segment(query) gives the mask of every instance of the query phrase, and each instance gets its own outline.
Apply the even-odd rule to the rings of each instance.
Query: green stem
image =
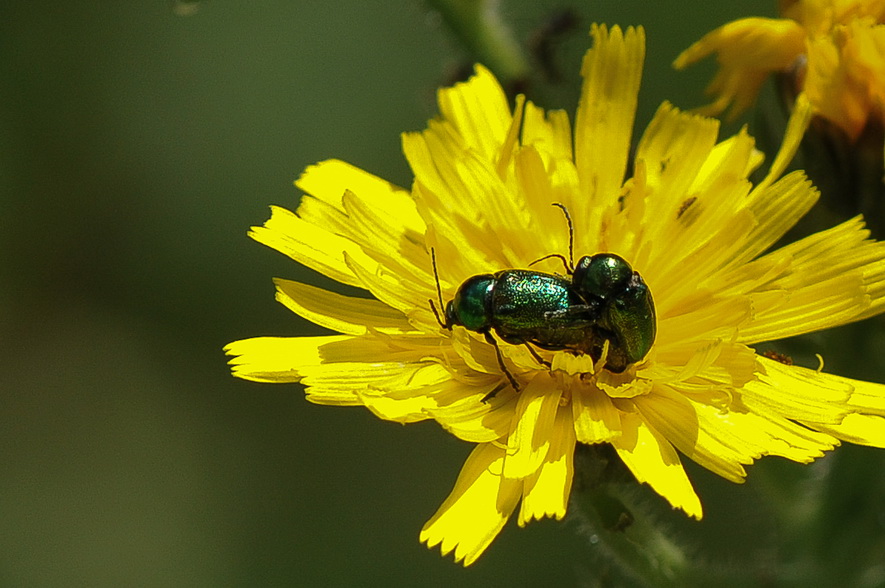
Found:
[[[522,80],[527,77],[530,69],[528,59],[517,42],[510,27],[503,21],[499,9],[500,2],[496,0],[429,0],[429,4],[438,11],[448,26],[476,59],[491,69],[504,83]]]
[[[672,537],[672,532],[651,513],[642,496],[642,488],[627,476],[616,457],[607,447],[594,446],[585,448],[576,455],[576,487],[572,494],[569,513],[579,521],[579,532],[585,537],[593,561],[588,571],[596,581],[590,584],[602,586],[616,586],[621,585],[657,587],[689,585],[694,576],[691,557]]]

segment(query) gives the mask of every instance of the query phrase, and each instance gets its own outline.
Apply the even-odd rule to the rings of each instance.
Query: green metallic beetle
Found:
[[[543,364],[549,366],[528,343],[544,349],[577,349],[583,345],[599,317],[598,309],[581,298],[574,289],[570,280],[564,277],[530,270],[510,269],[491,274],[482,274],[470,277],[461,284],[452,300],[445,305],[443,320],[431,299],[430,305],[441,327],[450,330],[456,325],[483,334],[487,342],[494,346],[499,366],[515,390],[519,392],[519,385],[505,364],[497,341],[491,334],[492,329],[505,342],[516,345],[525,344],[536,359]],[[442,297],[437,277],[438,296],[442,306]],[[432,251],[434,269],[436,273],[435,252]],[[483,399],[493,397],[497,390]]]
[[[615,254],[602,253],[591,256],[586,256],[580,259],[572,275],[572,286],[583,298],[600,302],[600,310],[595,329],[597,338],[610,341],[605,368],[613,372],[623,372],[628,366],[641,360],[650,351],[656,336],[656,319],[654,305],[650,290],[638,272],[633,271],[629,263]],[[596,359],[601,356],[602,348],[598,341],[590,340],[590,348],[580,349]]]
[[[505,364],[493,331],[504,341],[511,344],[525,344],[538,362],[550,368],[550,363],[539,356],[532,345],[549,350],[567,349],[587,354],[596,362],[601,359],[608,341],[608,348],[604,368],[617,374],[643,359],[651,349],[656,336],[656,316],[651,292],[640,275],[621,257],[612,253],[602,253],[582,257],[576,266],[573,262],[574,228],[567,209],[562,203],[552,203],[563,211],[569,230],[569,259],[560,254],[547,255],[535,262],[554,257],[562,260],[570,278],[531,270],[508,269],[496,273],[472,276],[463,282],[450,302],[443,305],[434,249],[431,253],[440,307],[444,310],[444,321],[431,299],[430,305],[441,327],[450,330],[457,325],[481,334],[495,348],[498,364],[514,389],[519,392],[519,385]],[[484,399],[493,397],[497,390]]]
[[[470,277],[461,284],[454,297],[445,307],[443,321],[431,300],[431,306],[441,326],[450,330],[457,325],[484,335],[487,341],[495,347],[498,364],[516,391],[520,386],[505,365],[492,330],[504,342],[512,344],[526,344],[538,361],[549,366],[530,345],[549,350],[569,349],[588,354],[596,361],[601,358],[606,340],[610,343],[604,368],[614,372],[623,372],[629,365],[641,360],[649,351],[655,339],[656,327],[654,307],[650,291],[638,273],[621,257],[607,252],[581,258],[571,273],[571,278],[529,270],[508,269],[492,274],[483,274]]]
[[[569,279],[563,277],[530,270],[509,269],[492,274],[477,275],[467,279],[459,288],[453,300],[446,304],[444,328],[460,325],[472,331],[483,333],[493,330],[504,341],[511,344],[531,343],[544,349],[578,348],[600,316],[598,300],[588,301],[582,298]]]

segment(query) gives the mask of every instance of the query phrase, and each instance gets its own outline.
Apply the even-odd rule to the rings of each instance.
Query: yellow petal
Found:
[[[521,143],[525,146],[531,146],[540,152],[548,155],[552,160],[572,161],[572,135],[567,111],[559,110],[550,111],[545,115],[544,110],[528,101],[525,108]]]
[[[409,192],[343,161],[332,159],[309,166],[295,183],[298,188],[340,211],[344,210],[342,201],[345,191],[353,192],[369,206],[395,214],[401,218],[403,225],[417,232],[423,232],[424,224],[416,209],[414,202]]]
[[[784,136],[777,154],[766,177],[755,187],[754,192],[757,193],[767,189],[772,182],[781,176],[797,151],[810,121],[812,113],[812,107],[805,95],[801,93],[796,99],[787,126]]]
[[[563,202],[565,194],[577,188],[577,182],[564,186],[555,184],[552,168],[566,166],[574,168],[570,160],[558,160],[547,168],[542,155],[533,145],[521,148],[514,159],[516,184],[530,220],[521,235],[514,235],[515,239],[524,244],[525,248],[520,250],[527,263],[535,261],[541,252],[568,255],[569,241],[569,234],[567,222],[562,210],[551,205],[555,202]],[[560,260],[550,260],[548,266],[536,266],[540,270],[562,273],[564,269]],[[524,234],[533,234],[533,239],[525,239]]]
[[[370,382],[366,387],[355,391],[362,403],[379,418],[404,423],[416,422],[430,418],[430,410],[436,407],[439,394],[451,383],[452,376],[445,367],[436,363],[406,365],[398,376],[389,377],[381,381]],[[308,395],[312,393],[314,389],[308,389]]]
[[[666,354],[685,347],[688,343],[693,350],[711,341],[732,339],[742,325],[748,322],[753,313],[750,299],[727,297],[718,301],[710,291],[705,289],[696,297],[680,300],[665,299],[669,304],[661,304],[656,343],[659,353]],[[676,358],[660,360],[673,364]]]
[[[625,429],[622,435],[611,442],[621,458],[640,483],[647,483],[659,494],[669,501],[674,508],[679,508],[694,518],[700,519],[703,514],[700,501],[689,480],[674,448],[661,434],[655,431],[637,416],[630,414],[624,414],[621,419]]]
[[[347,189],[342,198],[343,206],[348,218],[347,231],[340,234],[351,239],[390,273],[398,275],[402,282],[409,285],[411,289],[424,289],[418,296],[425,297],[434,291],[430,257],[424,243],[424,235],[426,228],[422,223],[413,227],[406,224],[412,214],[416,214],[415,202],[411,201],[394,210],[374,206],[370,199],[365,199]]]
[[[466,144],[467,148],[474,151],[488,161],[498,159],[498,151],[504,140],[512,119],[506,96],[498,81],[490,71],[481,65],[477,65],[473,76],[466,82],[459,83],[452,87],[439,90],[438,95],[439,106],[443,119],[452,124]]]
[[[224,350],[227,355],[232,356],[229,362],[234,376],[249,380],[273,383],[298,382],[303,377],[300,371],[303,367],[320,365],[324,360],[322,349],[325,345],[349,340],[349,336],[328,336],[326,337],[259,337],[236,341],[225,346]]]
[[[341,250],[334,251],[337,262],[342,254],[370,272],[382,271],[399,277],[403,292],[413,293],[416,301],[426,298],[434,292],[430,257],[424,243],[425,225],[418,215],[416,205],[410,194],[376,187],[380,193],[372,193],[368,187],[364,187],[365,193],[358,193],[346,188],[331,201],[325,185],[331,183],[338,185],[342,179],[326,180],[326,176],[345,166],[339,162],[326,162],[310,169],[303,179],[308,186],[324,194],[325,199],[307,195],[303,197],[296,216],[304,222],[325,229],[330,234],[314,245],[317,249],[325,242]],[[344,168],[353,170],[350,175],[369,175],[354,168]],[[289,237],[293,240],[298,239],[299,233],[293,231]],[[356,185],[371,186],[369,182],[357,182]],[[382,182],[375,177],[375,183]]]
[[[767,250],[773,245],[808,212],[818,199],[819,193],[802,172],[793,172],[761,191],[758,185],[749,196],[748,205],[751,209],[757,222],[747,237],[745,249],[731,262],[734,266],[748,262]]]
[[[484,254],[486,258],[493,261],[496,269],[524,265],[530,261],[536,250],[519,237],[524,236],[532,222],[521,198],[514,198],[514,193],[499,175],[492,162],[463,156],[458,163],[458,174],[470,203],[461,210],[470,224],[462,229],[465,240]],[[454,238],[456,245],[461,237],[445,235]],[[443,210],[447,209],[452,204],[443,204]]]
[[[757,263],[770,263],[780,269],[777,274],[768,276],[766,283],[756,284],[751,294],[756,311],[749,324],[741,328],[739,341],[750,343],[779,339],[834,326],[876,314],[885,309],[885,243],[867,240],[868,232],[858,217],[828,230],[817,233],[788,245],[761,258]],[[764,295],[765,291],[778,292],[776,297],[758,297],[757,293]]]
[[[639,258],[634,265],[656,293],[656,303],[666,308],[668,303],[696,290],[696,284],[726,265],[743,251],[749,233],[758,222],[748,208],[746,197],[752,187],[745,177],[755,150],[753,140],[744,132],[713,148],[711,142],[715,137],[715,126],[705,119],[662,109],[659,114],[661,122],[660,141],[666,142],[666,128],[673,132],[680,128],[691,134],[699,144],[681,143],[668,151],[655,146],[654,134],[647,145],[650,153],[659,152],[655,157],[665,157],[664,170],[656,181],[661,184],[659,192],[649,195],[648,200],[660,200],[655,204],[650,202],[645,213],[643,240],[667,246],[646,247],[647,259]],[[684,280],[682,268],[691,265],[694,280]],[[691,158],[697,160],[691,164],[683,164],[681,160]]]
[[[808,66],[805,82],[805,92],[817,113],[836,124],[853,140],[862,132],[872,108],[866,80],[854,78],[851,74],[852,65],[850,57],[844,53],[844,28],[840,27],[828,35],[815,36],[807,42]]]
[[[518,96],[515,115],[511,115],[503,91],[489,71],[478,66],[476,74],[466,82],[440,91],[439,96],[442,119],[431,123],[426,131],[420,134],[408,134],[403,137],[403,147],[415,175],[415,190],[424,217],[434,229],[428,240],[435,245],[441,263],[440,274],[444,281],[460,282],[469,275],[509,267],[524,266],[534,259],[535,252],[521,236],[536,226],[537,220],[521,198],[513,197],[513,157],[517,150],[524,98]]]
[[[352,273],[357,278],[359,286],[367,290],[382,303],[404,314],[414,312],[417,307],[424,307],[425,320],[430,314],[430,301],[434,294],[431,283],[427,283],[428,289],[417,291],[411,285],[403,282],[400,275],[388,271],[383,267],[375,264],[371,269],[362,264],[347,252],[345,256],[345,261]]]
[[[581,443],[592,444],[609,441],[620,434],[621,426],[619,413],[612,403],[609,397],[594,387],[581,387],[573,386],[572,391],[572,400],[574,424],[577,438]]]
[[[581,227],[576,236],[576,246],[579,251],[594,251],[600,232],[600,225],[604,207],[616,205],[627,164],[645,50],[645,29],[629,27],[624,33],[617,25],[609,31],[605,26],[593,25],[591,31],[595,46],[585,54],[582,67],[583,85],[575,123],[575,162],[580,180],[580,197],[565,202],[573,218],[581,219]]]
[[[368,363],[356,362],[325,363],[315,366],[304,366],[299,369],[305,389],[307,400],[319,404],[363,404],[365,398],[377,407],[379,416],[387,411],[393,420],[421,420],[416,416],[423,408],[434,404],[422,394],[425,383],[429,380],[437,382],[451,377],[446,370],[434,362],[422,362],[406,363],[394,361]],[[379,399],[379,392],[386,392],[392,402]],[[409,390],[417,399],[414,404],[406,397]],[[404,391],[405,396],[397,394]]]
[[[345,262],[345,251],[362,265],[375,266],[375,262],[366,256],[360,247],[350,240],[334,234],[325,229],[301,219],[289,210],[271,206],[272,216],[262,227],[253,227],[248,235],[257,241],[286,255],[297,262],[344,284],[360,287],[359,281]]]
[[[504,466],[504,475],[509,478],[524,478],[536,472],[549,451],[554,435],[554,423],[561,393],[555,385],[554,380],[540,373],[520,392],[513,420],[513,425],[507,442],[508,448]]]
[[[494,347],[465,329],[457,326],[452,333],[452,349],[469,370],[498,377],[499,381],[503,383],[505,377],[498,364]]]
[[[432,334],[407,334],[387,335],[374,330],[370,335],[362,336],[348,336],[322,346],[322,356],[325,363],[346,362],[353,362],[372,363],[381,358],[402,363],[417,363],[425,360],[429,361],[441,351],[440,343],[438,335]]]
[[[815,431],[802,423],[787,419],[776,410],[742,393],[739,397],[741,403],[746,407],[745,411],[736,411],[728,415],[731,420],[746,421],[748,425],[754,424],[757,429],[756,436],[763,435],[768,437],[769,441],[760,445],[765,447],[763,454],[783,457],[801,463],[809,463],[840,444],[838,438],[826,432],[823,426],[815,425]]]
[[[732,103],[731,119],[745,110],[753,103],[762,83],[770,73],[787,69],[804,50],[805,33],[800,24],[788,19],[746,18],[731,22],[710,32],[679,55],[673,64],[676,69],[681,69],[712,54],[716,53],[720,69],[707,89],[707,93],[716,96],[715,102],[701,111],[705,114],[718,115]]]
[[[681,348],[673,346],[655,356],[655,362],[645,368],[638,370],[637,375],[657,383],[672,385],[688,393],[701,391],[706,392],[715,388],[720,397],[729,397],[732,387],[739,387],[756,378],[756,356],[754,351],[746,346],[721,340],[713,340],[702,345],[689,341],[687,345]],[[661,362],[668,361],[669,365]]]
[[[504,450],[491,443],[478,444],[465,463],[452,492],[434,515],[423,527],[419,539],[431,548],[440,545],[442,554],[446,555],[454,550],[455,560],[467,566],[473,563],[496,537],[514,510],[521,494],[522,481],[505,478],[501,474],[504,458]]]
[[[438,123],[420,135],[405,135],[403,146],[415,174],[415,191],[423,215],[432,231],[427,240],[436,249],[439,273],[443,282],[451,282],[456,286],[468,276],[529,263],[518,261],[527,256],[525,243],[513,237],[524,233],[518,229],[528,225],[531,220],[520,199],[515,198],[496,170],[496,161],[483,159],[467,149],[454,129]]]
[[[353,335],[362,335],[372,330],[388,333],[405,333],[413,330],[403,314],[373,299],[357,298],[342,295],[302,283],[280,279],[274,279],[277,289],[277,300],[300,316],[316,324],[341,333]]]
[[[793,365],[786,365],[758,355],[757,360],[759,366],[758,379],[747,383],[741,391],[745,399],[766,406],[789,419],[826,424],[838,424],[851,409],[847,404],[852,391],[851,383],[827,377],[813,370]]]
[[[604,370],[598,374],[596,382],[597,387],[607,395],[611,399],[627,399],[632,398],[650,393],[653,386],[653,382],[649,380],[626,372],[618,374]]]
[[[819,374],[825,378],[843,381],[848,381],[852,387],[852,392],[849,401],[850,406],[855,410],[866,413],[882,415],[885,415],[885,385],[878,383],[869,382],[845,378],[829,374]]]
[[[324,252],[324,262],[338,272],[346,274],[351,273],[340,267],[344,250],[360,265],[374,272],[377,263],[412,283],[408,291],[420,290],[421,285],[428,285],[427,291],[431,293],[430,261],[423,243],[423,236],[426,228],[411,194],[377,177],[338,160],[329,160],[309,167],[295,184],[309,194],[302,199],[296,215],[304,222],[297,223],[281,214],[279,230],[289,229],[288,240],[301,242],[301,255],[306,255],[305,246],[311,246]],[[301,229],[304,224],[322,228],[329,233],[307,235],[312,241],[302,237]],[[269,221],[265,228],[275,228]],[[330,249],[323,248],[326,243]]]
[[[658,222],[653,225],[658,232],[669,235],[666,228],[679,220],[679,212],[686,198],[692,195],[691,188],[695,183],[716,142],[719,126],[717,120],[681,112],[666,101],[659,108],[640,139],[635,156],[646,164],[648,188],[656,195],[647,202],[647,219],[656,219],[663,216],[670,222]],[[658,234],[650,234],[649,238],[654,238]]]
[[[744,457],[720,445],[711,450],[703,441],[704,432],[700,429],[699,418],[692,403],[679,394],[669,393],[665,387],[659,387],[653,397],[644,397],[636,400],[635,405],[648,423],[660,431],[663,436],[687,456],[709,470],[734,482],[742,482],[746,474],[743,466],[752,462],[752,457]]]
[[[515,406],[517,401],[514,395],[505,396],[501,389],[502,385],[499,378],[484,376],[480,382],[475,378],[473,383],[466,383],[453,380],[445,388],[435,395],[436,406],[427,409],[429,415],[440,423],[442,427],[457,437],[468,442],[483,443],[495,441],[504,437],[509,433]],[[495,398],[488,400],[487,396],[497,391]]]
[[[675,445],[677,449],[697,463],[719,475],[737,483],[741,483],[746,475],[744,467],[763,455],[778,455],[804,463],[822,456],[824,451],[831,449],[837,442],[830,437],[807,429],[773,413],[755,413],[738,400],[726,406],[711,403],[701,395],[684,395],[661,385],[655,394],[636,399],[635,404],[648,423]]]
[[[495,441],[508,434],[512,416],[512,409],[508,410],[501,408],[487,411],[477,408],[469,413],[465,408],[454,415],[448,411],[437,409],[429,409],[429,413],[444,429],[460,439],[474,443],[486,443]]]
[[[815,428],[828,433],[840,439],[854,443],[881,448],[885,448],[885,417],[877,415],[867,415],[855,413],[847,415],[841,423],[823,426],[815,424]]]
[[[880,109],[885,102],[885,26],[883,26],[884,15],[880,15],[878,22],[874,24],[872,20],[862,19],[856,19],[849,23],[848,43],[843,51],[850,56],[852,69],[851,77],[856,80],[864,81],[873,104],[878,104]]]
[[[703,190],[706,185],[722,182],[721,176],[730,176],[734,178],[746,178],[764,162],[765,156],[762,152],[755,148],[755,140],[749,135],[744,126],[737,134],[726,138],[717,143],[704,161],[694,183],[691,188],[692,192]],[[739,166],[743,163],[743,169]]]
[[[885,385],[881,384],[850,379],[830,374],[814,372],[814,379],[833,386],[846,387],[850,390],[850,396],[846,408],[851,411],[841,422],[824,424],[816,421],[805,421],[806,426],[831,434],[839,439],[855,443],[885,448]]]
[[[540,519],[544,517],[554,517],[558,520],[565,516],[574,473],[573,461],[576,438],[571,410],[567,407],[561,407],[557,412],[550,448],[537,473],[525,480],[524,494],[518,518],[519,525],[524,526],[533,519]]]

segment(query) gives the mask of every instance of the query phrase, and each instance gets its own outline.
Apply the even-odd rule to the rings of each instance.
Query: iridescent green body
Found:
[[[640,361],[650,351],[656,336],[656,318],[651,292],[640,275],[621,257],[608,253],[582,257],[575,268],[572,278],[574,288],[585,298],[601,300],[601,309],[598,321],[598,335],[610,341],[605,368],[615,372],[623,372],[630,364]],[[601,354],[601,348],[584,350],[597,359]]]
[[[476,275],[465,281],[445,308],[445,329],[459,324],[472,331],[485,334],[490,343],[495,344],[489,332],[494,331],[502,341],[512,344],[530,343],[543,349],[554,350],[568,349],[588,354],[595,360],[601,358],[606,340],[610,343],[604,368],[614,372],[622,372],[631,364],[638,362],[648,353],[657,334],[654,306],[649,288],[625,260],[613,254],[603,253],[580,259],[570,278],[535,271],[511,269],[491,274]]]
[[[478,332],[493,330],[503,341],[513,344],[531,343],[545,349],[580,349],[595,325],[598,317],[597,305],[592,305],[583,300],[573,288],[570,280],[563,277],[534,271],[516,269],[474,276],[464,282],[446,308],[446,322],[450,325],[461,325],[470,330]]]

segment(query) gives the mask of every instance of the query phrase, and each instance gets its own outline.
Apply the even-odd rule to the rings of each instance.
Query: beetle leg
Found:
[[[540,364],[544,366],[549,369],[552,367],[552,363],[548,361],[541,357],[539,353],[534,349],[529,342],[526,342],[525,345],[535,360]]]
[[[482,403],[486,403],[496,395],[500,391],[507,385],[502,382],[498,384],[495,388],[485,395],[481,400]]]
[[[483,334],[487,342],[493,346],[495,350],[497,361],[501,370],[505,375],[513,388],[517,393],[520,391],[520,387],[514,376],[506,366],[504,362],[504,359],[499,347],[498,343],[489,331],[485,331]],[[492,391],[481,400],[484,402],[492,398],[497,393],[497,389]]]

